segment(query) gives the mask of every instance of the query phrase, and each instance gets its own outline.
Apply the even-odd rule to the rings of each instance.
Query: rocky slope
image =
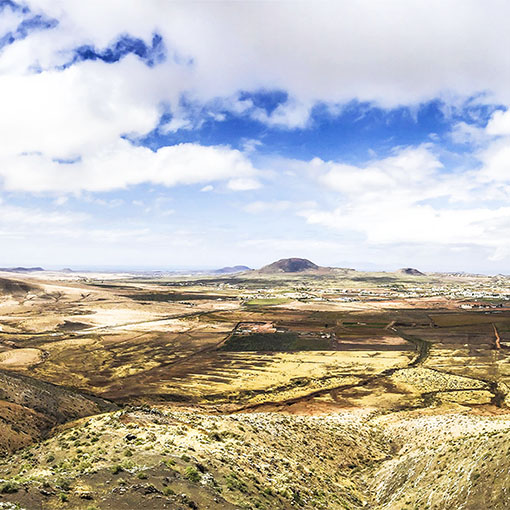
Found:
[[[116,406],[102,399],[77,393],[51,384],[39,381],[17,374],[0,371],[0,453],[7,453],[45,437],[55,426],[78,418],[113,410]]]
[[[294,509],[364,509],[379,510],[481,508],[502,509],[510,507],[510,496],[507,492],[510,476],[508,459],[510,420],[506,417],[468,416],[454,409],[431,412],[405,412],[388,415],[357,411],[318,416],[301,416],[272,413],[214,415],[143,408],[134,408],[84,419],[67,426],[51,439],[20,451],[0,464],[0,502],[18,504],[21,508],[132,509]]]

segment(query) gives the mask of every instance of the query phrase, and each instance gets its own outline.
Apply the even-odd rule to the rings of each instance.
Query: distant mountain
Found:
[[[41,267],[15,267],[11,268],[0,268],[0,271],[7,272],[25,273],[32,272],[44,271],[45,270]]]
[[[407,275],[418,276],[424,276],[424,273],[414,268],[402,268],[398,270],[399,273]]]
[[[320,267],[307,259],[297,258],[290,258],[286,259],[281,259],[263,267],[258,272],[271,274],[272,273],[296,273],[308,271],[313,270],[319,270]]]
[[[247,266],[241,265],[235,265],[237,266],[225,267],[212,271],[216,274],[226,274],[237,273],[251,270],[252,269]]]

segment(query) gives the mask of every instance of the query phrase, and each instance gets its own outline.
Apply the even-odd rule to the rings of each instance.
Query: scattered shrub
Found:
[[[3,494],[11,494],[17,492],[19,488],[18,485],[14,482],[10,481],[6,481],[0,485],[0,493]]]
[[[193,482],[199,482],[201,478],[201,475],[195,467],[189,466],[185,469],[184,475],[187,479]]]
[[[169,487],[167,487],[163,488],[163,491],[162,491],[165,496],[170,496],[175,495],[175,491]]]

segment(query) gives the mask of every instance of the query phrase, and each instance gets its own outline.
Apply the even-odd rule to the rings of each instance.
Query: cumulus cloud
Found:
[[[315,103],[337,104],[355,99],[377,103],[383,106],[409,105],[443,95],[467,97],[484,90],[496,101],[510,103],[508,88],[510,73],[504,54],[510,38],[506,25],[510,7],[496,0],[481,4],[474,0],[423,1],[410,3],[403,0],[379,3],[360,0],[355,2],[249,3],[216,2],[212,3],[111,1],[29,0],[30,14],[58,20],[58,24],[5,46],[0,56],[0,98],[3,175],[7,188],[37,190],[107,189],[143,181],[127,160],[151,160],[146,181],[172,185],[226,179],[231,190],[255,189],[258,185],[246,160],[234,151],[229,160],[229,169],[220,170],[213,161],[210,178],[206,169],[193,168],[187,176],[157,168],[165,162],[164,150],[153,156],[121,143],[123,135],[139,136],[155,128],[165,110],[176,112],[165,128],[168,132],[196,126],[187,116],[181,100],[184,95],[199,104],[214,104],[273,126],[305,127]],[[249,98],[241,99],[239,92],[259,90],[284,90],[287,98],[270,111],[255,106]],[[122,38],[153,49],[155,37],[166,50],[149,67],[143,53],[125,45],[117,46]],[[508,113],[496,113],[487,130],[489,134],[508,133]],[[12,26],[20,14],[9,9],[6,26]],[[79,159],[83,161],[65,167],[53,161]],[[114,163],[126,168],[122,179],[112,167]],[[96,56],[91,60],[78,51],[87,47]],[[76,180],[72,168],[82,170]],[[22,170],[30,179],[14,175]],[[104,184],[93,181],[101,173]],[[366,181],[371,178],[369,169],[363,174]],[[115,52],[114,60],[104,57]],[[324,179],[335,179],[333,172]],[[119,155],[120,146],[127,156]],[[71,175],[77,184],[68,182]],[[41,170],[34,173],[35,163]]]
[[[61,162],[40,153],[31,153],[14,156],[0,156],[0,176],[3,180],[4,189],[12,191],[75,193],[83,191],[101,192],[124,188],[143,183],[157,184],[169,187],[179,185],[190,185],[223,180],[227,182],[229,188],[235,190],[246,190],[258,187],[257,173],[252,165],[241,152],[220,146],[208,147],[192,144],[181,144],[173,146],[165,146],[154,152],[147,147],[135,146],[125,140],[121,139],[111,145],[102,148],[97,152],[84,156],[76,162]]]
[[[457,144],[464,144],[474,146],[480,146],[491,140],[492,136],[487,133],[487,129],[483,127],[465,122],[466,121],[460,121],[453,126],[450,135],[452,141]]]
[[[486,130],[489,135],[510,135],[510,110],[502,111],[498,109],[492,116],[487,126]]]
[[[318,104],[335,116],[348,101],[390,108],[402,106],[414,107],[425,101],[442,99],[446,111],[477,95],[478,101],[498,106],[485,127],[484,122],[457,121],[449,139],[467,146],[474,164],[462,169],[446,165],[443,150],[435,144],[396,147],[390,156],[355,165],[315,158],[310,161],[271,160],[271,139],[263,139],[268,169],[273,164],[272,184],[283,187],[267,197],[253,197],[243,206],[248,213],[297,211],[309,224],[343,233],[354,232],[372,245],[435,243],[458,248],[471,243],[492,249],[493,259],[510,254],[508,201],[510,194],[510,67],[508,59],[510,4],[497,0],[393,0],[375,3],[371,0],[306,2],[172,2],[125,0],[27,0],[28,10],[4,8],[0,20],[0,38],[11,33],[20,36],[4,38],[0,54],[0,189],[15,193],[52,194],[58,207],[67,206],[66,194],[106,192],[145,184],[168,187],[196,185],[205,192],[216,188],[237,191],[257,190],[265,174],[255,168],[261,141],[247,140],[242,152],[223,145],[202,146],[195,142],[166,146],[153,150],[133,142],[156,130],[166,136],[199,128],[207,120],[222,123],[231,115],[246,117],[277,129],[310,128],[310,116]],[[294,202],[283,192],[287,177],[297,183],[301,176],[302,194],[313,193],[316,182],[327,197],[310,196],[321,204]],[[26,225],[45,216],[39,209],[8,209],[5,204],[0,214]],[[281,91],[281,100],[270,108],[261,107],[253,97],[259,91]],[[26,31],[28,19],[57,20],[46,23]],[[48,210],[47,220],[57,225],[64,217]],[[134,238],[121,228],[111,239]],[[135,229],[141,239],[151,240],[150,232]],[[93,227],[97,239],[109,234]],[[217,193],[200,197],[211,200]]]
[[[0,83],[0,108],[2,115],[0,126],[0,136],[3,141],[0,154],[10,153],[16,155],[30,153],[41,153],[53,158],[72,158],[92,153],[117,141],[122,134],[147,132],[153,128],[159,117],[159,110],[154,81],[156,77],[141,72],[142,63],[131,57],[116,64],[108,64],[101,62],[84,62],[63,71],[52,70],[40,73],[19,74],[9,73],[3,74]],[[128,79],[129,74],[135,78]]]
[[[483,150],[478,155],[479,159],[484,163],[477,175],[477,177],[481,182],[490,183],[496,183],[500,185],[510,184],[510,137],[504,137],[491,143]]]
[[[37,34],[6,49],[0,67],[27,68],[37,63],[44,69],[63,63],[75,47],[92,43],[99,48],[106,47],[126,33],[150,43],[155,32],[161,34],[168,50],[168,58],[160,66],[160,78],[166,89],[163,96],[177,108],[176,94],[185,93],[204,103],[215,98],[235,97],[240,90],[285,90],[289,100],[269,115],[255,108],[252,115],[265,122],[296,127],[304,126],[313,102],[340,103],[354,100],[374,102],[385,107],[415,104],[440,97],[448,101],[456,97],[469,97],[480,92],[487,93],[494,102],[510,105],[510,92],[507,86],[510,76],[506,53],[510,40],[506,21],[510,14],[510,4],[496,0],[434,0],[374,2],[369,0],[310,2],[193,2],[125,1],[33,0],[28,3],[33,10],[59,20],[59,25],[53,30]],[[149,72],[127,74],[138,80]],[[232,108],[239,108],[239,101],[232,101]]]
[[[354,196],[363,201],[371,201],[375,199],[392,200],[396,198],[395,194],[401,194],[401,190],[405,188],[406,194],[399,198],[415,200],[417,191],[421,198],[426,198],[427,190],[422,189],[424,185],[430,186],[431,181],[438,178],[439,174],[438,170],[442,168],[442,164],[437,157],[425,145],[417,148],[407,148],[400,151],[394,156],[372,162],[361,168],[356,166],[336,163],[326,163],[317,158],[311,162],[314,167],[321,167],[327,171],[320,176],[321,182],[331,189]],[[413,195],[408,194],[412,189]]]
[[[403,244],[460,246],[465,245],[476,245],[488,248],[492,251],[492,258],[497,261],[510,253],[510,242],[507,235],[510,231],[510,208],[506,204],[510,196],[510,136],[493,137],[495,130],[499,136],[505,133],[506,112],[495,112],[481,136],[488,143],[475,155],[479,162],[469,171],[444,171],[435,146],[431,144],[398,149],[391,157],[371,161],[362,166],[323,161],[317,158],[308,163],[315,178],[325,187],[338,193],[337,206],[331,209],[317,207],[304,209],[298,213],[310,224],[321,225],[337,231],[361,233],[368,244],[392,246]]]
[[[291,129],[298,128],[305,128],[309,122],[313,104],[310,100],[308,103],[298,101],[294,99],[291,99],[281,104],[280,104],[270,113],[260,108],[253,108],[250,112],[251,117],[264,123],[270,126],[283,127]]]
[[[71,3],[57,7],[52,5],[42,3],[32,4],[34,10],[47,11],[59,18],[60,24],[52,30],[40,32],[6,47],[0,57],[0,109],[2,116],[0,135],[3,141],[0,151],[0,176],[5,190],[52,192],[103,191],[149,182],[169,186],[203,183],[225,180],[228,188],[235,191],[254,189],[260,185],[250,161],[239,152],[225,147],[201,147],[197,144],[182,145],[171,148],[162,148],[155,152],[129,143],[125,139],[126,135],[136,137],[155,129],[167,105],[177,104],[180,96],[189,85],[189,65],[171,58],[167,65],[148,66],[137,54],[128,52],[110,63],[101,58],[80,61],[62,68],[62,62],[68,61],[73,48],[90,41],[99,46],[108,44],[127,29],[146,38],[154,30],[156,17],[142,30],[140,24],[105,24],[105,33],[87,24],[90,20],[87,15],[76,19],[72,16],[85,11]],[[40,66],[41,72],[29,71],[35,65]],[[90,5],[86,10],[90,15]]]
[[[356,97],[362,100],[376,100],[388,105],[403,104],[437,96],[441,91],[468,94],[489,90],[508,103],[508,67],[503,64],[510,41],[506,21],[510,12],[510,5],[496,0],[481,3],[475,0],[392,1],[375,3],[369,0],[290,3],[286,2],[143,2],[114,0],[106,3],[95,0],[84,3],[77,0],[33,0],[30,5],[60,20],[62,34],[73,31],[75,39],[95,41],[104,47],[120,33],[127,32],[147,40],[157,28],[173,48],[194,60],[197,91],[203,96],[213,94],[218,96],[241,89],[272,85],[302,99],[308,98],[341,101]]]

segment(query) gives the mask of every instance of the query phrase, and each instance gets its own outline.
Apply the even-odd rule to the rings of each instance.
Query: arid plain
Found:
[[[365,273],[352,270],[323,268],[301,272],[248,272],[220,275],[169,275],[56,272],[5,272],[0,275],[0,451],[0,508],[71,508],[88,509],[173,508],[472,509],[509,507],[510,391],[510,278],[455,274],[421,274],[413,269],[392,273]]]

